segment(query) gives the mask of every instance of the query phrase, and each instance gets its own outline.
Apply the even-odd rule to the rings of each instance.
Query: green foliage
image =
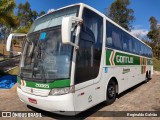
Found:
[[[24,4],[20,3],[18,6],[18,16],[15,16],[14,13],[14,8],[16,7],[15,0],[0,0],[0,24],[2,36],[5,41],[6,39],[7,38],[9,33],[12,32],[28,33],[32,23],[33,23],[33,22],[37,17],[42,15],[46,13],[43,11],[42,10],[39,15],[37,12],[38,11],[33,10],[32,12],[30,4],[28,1],[25,3]],[[15,28],[18,27],[18,29],[12,29],[12,31],[11,32],[11,28]]]
[[[116,1],[112,3],[109,10],[109,14],[108,16],[114,21],[127,30],[131,30],[132,26],[131,24],[135,19],[134,14],[133,16],[134,12],[132,9],[128,8],[129,4],[130,6],[130,1],[128,0],[114,0]]]
[[[33,23],[33,22],[37,17],[42,15],[46,13],[43,11],[39,13],[41,14],[36,13],[38,12],[34,10],[31,10],[30,6],[31,7],[29,2],[27,0],[27,2],[23,4],[21,2],[18,6],[18,18],[20,22],[20,27],[16,30],[13,32],[28,33],[32,23]]]
[[[149,20],[150,22],[150,29],[153,30],[157,30],[157,24],[158,22],[155,17],[151,16]]]
[[[19,67],[15,67],[15,68],[7,72],[7,74],[16,75],[19,73]]]
[[[33,22],[38,16],[37,10],[36,12],[35,10],[31,12],[33,13],[30,15],[32,15],[31,18]]]
[[[17,27],[19,23],[19,22],[16,16],[14,15],[14,11],[13,11],[16,5],[14,0],[1,0],[0,3],[0,24],[3,25],[11,27]]]
[[[39,15],[40,16],[44,15],[45,13],[45,11],[41,11]]]
[[[13,41],[12,44],[14,45],[19,44],[18,40],[16,39],[11,40]]]
[[[160,60],[159,60],[155,58],[153,58],[153,66],[154,70],[159,71],[160,71]]]
[[[31,16],[32,16],[32,12],[30,7],[30,3],[28,1],[23,5],[21,2],[18,6],[18,18],[20,22],[20,26],[23,27],[29,25],[27,24],[31,22],[32,23],[33,22]]]
[[[160,58],[160,29],[158,29],[157,24],[158,22],[155,17],[151,16],[149,20],[150,22],[150,30],[147,35],[149,39],[150,37],[151,41],[150,44],[153,50],[153,54],[156,58]]]
[[[28,23],[28,25],[23,27],[21,27],[13,31],[15,33],[28,33],[30,29],[31,25],[31,23]]]

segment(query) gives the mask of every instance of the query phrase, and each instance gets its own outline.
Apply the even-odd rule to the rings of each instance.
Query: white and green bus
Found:
[[[114,102],[117,95],[130,88],[142,82],[150,79],[153,71],[152,64],[152,51],[150,47],[142,41],[134,36],[114,22],[103,14],[91,7],[82,3],[79,3],[65,7],[44,15],[34,21],[29,33],[26,36],[26,41],[23,48],[20,66],[20,71],[17,79],[18,83],[17,92],[21,101],[31,106],[48,111],[55,112],[61,114],[65,114],[72,110],[73,116],[98,104],[105,101],[106,104],[110,104]],[[7,42],[7,50],[10,50],[11,39],[14,34],[11,34]]]

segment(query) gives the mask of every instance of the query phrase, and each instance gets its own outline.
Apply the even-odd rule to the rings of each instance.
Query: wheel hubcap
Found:
[[[113,98],[115,94],[115,88],[113,86],[109,86],[108,89],[108,96],[109,98]]]

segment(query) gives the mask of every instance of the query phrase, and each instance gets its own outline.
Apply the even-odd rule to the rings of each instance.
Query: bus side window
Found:
[[[140,55],[143,55],[143,45],[144,44],[140,43]]]
[[[132,52],[135,53],[136,53],[136,48],[137,50],[136,46],[137,47],[135,42],[133,38],[132,39]]]
[[[114,47],[119,50],[123,49],[122,48],[122,45],[120,33],[118,30],[114,29],[112,32],[112,36]]]
[[[128,39],[123,36],[123,50],[127,52],[129,51]]]
[[[125,43],[123,43],[123,50],[127,51],[127,44]]]
[[[107,44],[108,46],[112,46],[113,44],[112,37],[107,37]]]
[[[114,25],[108,21],[106,23],[106,34],[107,38],[106,45],[107,47],[115,49],[122,50],[122,43],[121,34],[121,30],[119,29]]]
[[[91,80],[97,77],[99,72],[100,63],[101,59],[102,46],[103,34],[103,18],[101,17],[97,14],[90,10],[86,8],[84,9],[83,20],[83,24],[81,29],[79,43],[79,47],[76,58],[76,62],[75,77],[75,84],[77,84]]]
[[[132,39],[129,39],[129,52],[133,53],[133,50]]]
[[[112,29],[111,22],[110,24],[107,20],[106,25],[106,46],[110,48],[115,48],[113,47],[112,34]]]

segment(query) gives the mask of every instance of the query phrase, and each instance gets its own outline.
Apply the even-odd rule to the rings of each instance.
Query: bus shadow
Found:
[[[135,90],[140,86],[143,84],[146,84],[144,81],[132,87],[125,91],[121,93],[117,96],[118,99],[131,92],[135,92],[133,91]]]
[[[88,117],[94,116],[95,117],[99,117],[101,116],[96,116],[100,114],[97,114],[99,110],[107,106],[103,103],[105,102],[103,102],[99,104],[85,111],[84,111],[79,114],[75,116],[68,116],[60,115],[50,112],[38,109],[39,108],[35,108],[31,106],[27,105],[28,108],[36,112],[41,113],[43,117],[48,117],[56,119],[62,119],[66,120],[67,119],[71,120],[74,119],[72,120],[77,119],[84,119]],[[118,97],[118,99],[127,94],[131,92],[134,92],[135,88],[136,89],[143,84],[145,84],[145,82],[141,82],[143,83],[140,83],[135,86],[134,86],[131,88],[125,91],[118,95],[117,99]],[[93,115],[95,114],[96,112],[96,115]]]
[[[91,116],[98,111],[104,107],[105,107],[104,103],[101,103],[87,110],[82,112],[79,114],[75,116],[69,116],[61,115],[46,111],[38,109],[39,108],[35,108],[31,106],[27,105],[28,108],[34,111],[34,112],[41,113],[43,117],[49,117],[55,119],[59,119],[64,120],[62,119],[67,120],[65,119],[71,120],[80,119],[84,119]]]

